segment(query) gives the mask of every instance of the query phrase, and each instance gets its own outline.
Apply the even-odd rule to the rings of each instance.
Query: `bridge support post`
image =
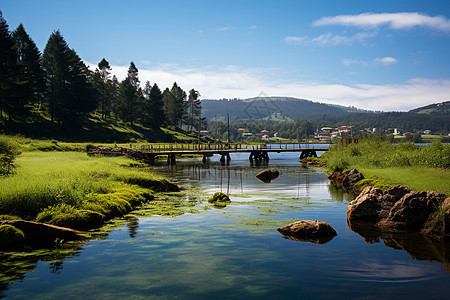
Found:
[[[175,155],[176,154],[168,154],[168,157],[167,164],[171,165],[175,165],[176,164]]]
[[[303,150],[301,153],[299,158],[302,159],[308,157],[317,157],[317,152],[314,150]]]
[[[260,161],[264,160],[265,161],[269,161],[268,151],[263,151],[253,150],[255,151],[251,151],[249,156],[249,160],[252,162],[253,160]]]

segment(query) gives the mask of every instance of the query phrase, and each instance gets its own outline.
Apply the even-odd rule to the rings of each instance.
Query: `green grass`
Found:
[[[385,179],[384,184],[401,184],[418,191],[427,190],[433,190],[450,195],[450,145],[438,142],[434,142],[431,146],[416,146],[411,142],[407,142],[396,145],[392,145],[387,141],[376,138],[361,139],[358,144],[352,144],[345,146],[341,144],[333,145],[330,149],[320,157],[325,160],[330,171],[343,171],[355,168],[362,172],[366,178],[373,179]]]
[[[32,220],[36,218],[38,214],[50,207],[59,207],[60,213],[66,213],[72,209],[93,211],[107,217],[111,217],[128,212],[131,206],[138,205],[151,197],[152,192],[135,185],[125,184],[130,178],[145,182],[146,180],[159,181],[166,179],[143,170],[127,167],[135,161],[122,157],[88,157],[85,153],[77,152],[48,152],[34,151],[24,153],[18,157],[16,175],[0,178],[0,214],[13,215]]]
[[[426,191],[430,190],[450,195],[450,171],[448,170],[423,167],[402,167],[380,168],[372,168],[361,166],[355,166],[355,168],[369,178],[381,178],[392,184],[400,184],[417,191]]]

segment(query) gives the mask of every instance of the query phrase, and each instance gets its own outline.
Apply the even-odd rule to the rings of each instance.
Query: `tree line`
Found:
[[[81,59],[73,48],[71,49],[59,30],[52,31],[42,54],[21,23],[12,33],[0,10],[0,121],[19,119],[33,112],[46,114],[52,122],[68,127],[78,125],[93,112],[98,113],[104,121],[113,118],[133,125],[137,123],[153,128],[163,126],[184,127],[190,130],[198,130],[206,127],[206,120],[200,116],[202,110],[199,91],[192,89],[187,93],[175,82],[171,88],[166,88],[162,91],[156,83],[152,84],[147,81],[142,89],[138,74],[139,70],[132,61],[125,79],[120,82],[115,75],[111,76],[112,67],[104,57],[99,63],[95,71],[91,71]]]

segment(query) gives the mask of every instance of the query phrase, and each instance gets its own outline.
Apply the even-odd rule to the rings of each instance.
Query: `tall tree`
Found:
[[[119,110],[120,106],[119,92],[120,84],[115,74],[112,79],[112,80],[108,82],[108,87],[111,98],[111,110],[113,113],[115,118],[117,118],[120,114]]]
[[[110,115],[111,108],[111,96],[110,89],[108,89],[108,81],[110,80],[111,68],[108,61],[104,58],[98,63],[99,77],[99,84],[98,88],[100,96],[101,114],[103,119]]]
[[[176,126],[178,122],[178,111],[176,99],[175,97],[169,88],[166,88],[163,93],[163,107],[165,118],[166,124],[170,126]]]
[[[52,121],[69,124],[78,120],[97,107],[97,96],[96,91],[87,78],[92,75],[88,69],[74,50],[70,48],[59,31],[56,31],[51,34],[44,51],[42,61],[43,67],[46,74],[47,95],[48,105]]]
[[[155,83],[152,88],[148,82],[148,86],[144,89],[146,97],[146,101],[144,105],[144,118],[146,125],[153,126],[151,127],[157,128],[161,126],[165,120],[165,117],[163,109],[163,95],[161,91],[156,83]]]
[[[200,93],[197,91],[193,89],[189,90],[189,94],[187,102],[187,112],[185,116],[185,123],[188,127],[188,129],[192,131],[196,127],[198,131],[200,125],[205,119],[202,120],[201,115],[202,105],[201,107]]]
[[[128,121],[132,125],[136,118],[139,107],[138,106],[139,100],[140,102],[142,92],[139,87],[138,70],[133,62],[131,62],[128,71],[127,77],[121,82],[119,90],[119,106],[120,112],[119,114],[123,121]]]
[[[0,13],[0,120],[3,119],[3,112],[7,112],[10,120],[14,110],[16,97],[18,77],[17,74],[17,56],[14,47],[14,41],[9,31],[8,25],[6,21],[3,17],[1,10]]]
[[[164,109],[166,116],[166,118],[170,125],[182,127],[183,116],[184,116],[186,112],[186,94],[183,89],[180,88],[176,82],[175,82],[172,87],[170,91],[173,97],[173,98],[169,96],[165,98],[164,105]]]
[[[15,42],[17,54],[17,61],[19,69],[19,73],[18,77],[19,81],[23,83],[20,89],[20,98],[19,103],[23,108],[27,104],[41,104],[44,95],[45,89],[44,73],[41,66],[41,54],[33,40],[29,36],[25,30],[24,26],[20,24],[13,33],[13,37]]]

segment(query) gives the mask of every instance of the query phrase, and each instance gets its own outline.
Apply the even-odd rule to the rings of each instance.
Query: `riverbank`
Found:
[[[125,157],[89,157],[83,152],[52,151],[48,152],[38,151],[29,151],[23,153],[17,158],[15,174],[1,177],[0,182],[1,187],[0,198],[0,219],[21,219],[40,222],[80,230],[87,230],[99,227],[108,220],[128,213],[135,208],[154,199],[156,192],[180,191],[178,187],[161,176],[148,172],[144,165]],[[2,247],[14,249],[14,239]],[[20,237],[21,233],[13,232]]]
[[[337,171],[341,172],[356,169],[362,173],[366,179],[369,179],[375,183],[378,181],[383,185],[388,185],[392,186],[399,184],[418,191],[431,190],[450,195],[450,155],[450,144],[443,144],[436,142],[429,146],[417,146],[410,142],[394,145],[388,141],[378,138],[361,139],[358,143],[352,143],[348,145],[338,144],[332,145],[327,152],[321,155],[319,163],[326,164],[327,168],[330,173]],[[318,159],[313,158],[312,163]],[[362,191],[363,186],[358,192]]]

